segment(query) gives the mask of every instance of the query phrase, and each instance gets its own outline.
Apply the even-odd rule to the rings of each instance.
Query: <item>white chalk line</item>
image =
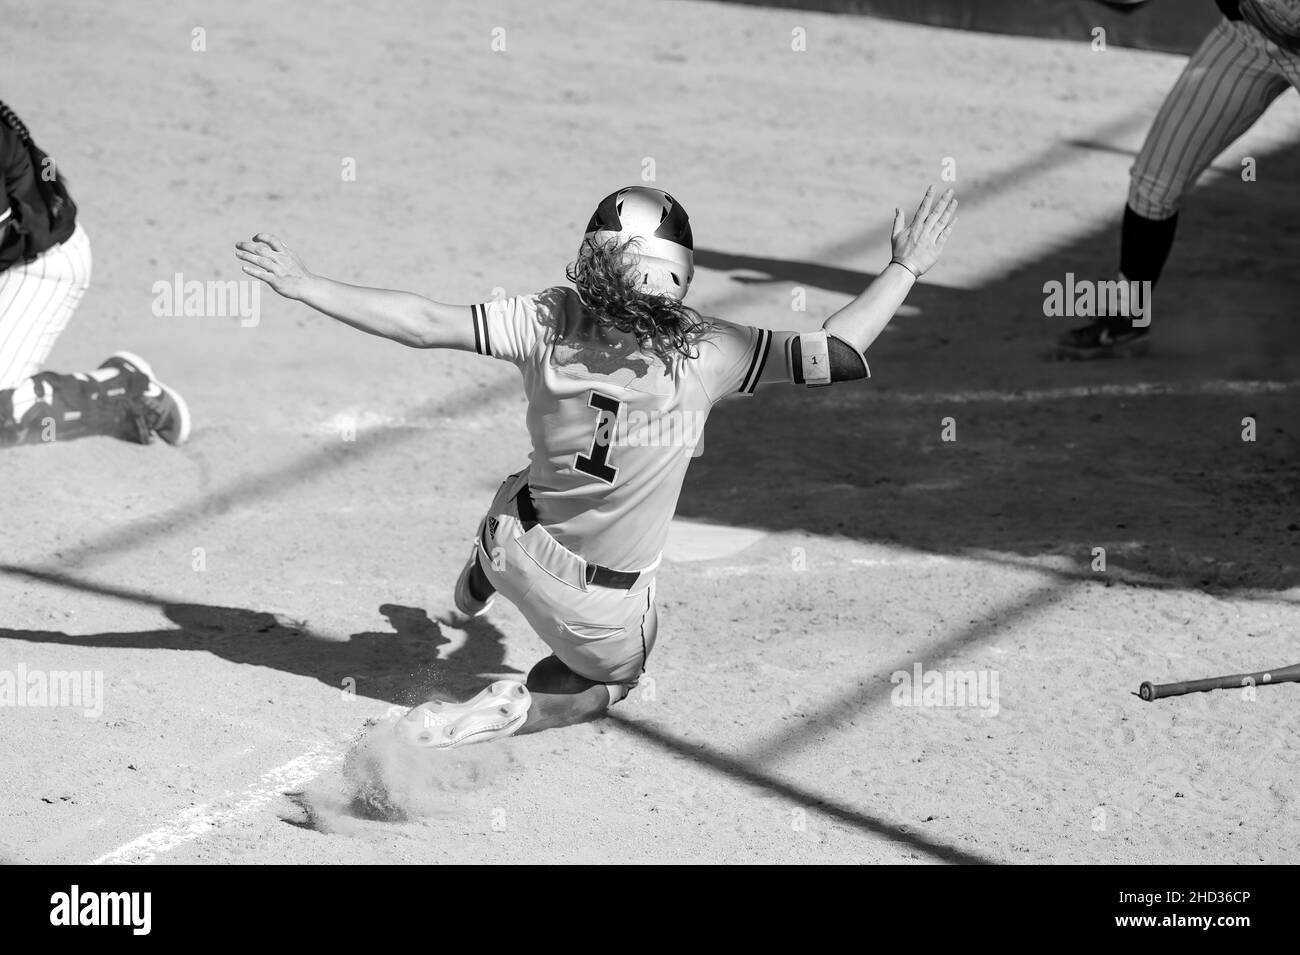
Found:
[[[241,818],[270,804],[284,793],[304,785],[341,760],[343,754],[334,744],[322,743],[290,761],[263,774],[258,781],[230,800],[193,806],[183,810],[165,824],[95,859],[92,864],[150,864],[159,855],[227,826]]]

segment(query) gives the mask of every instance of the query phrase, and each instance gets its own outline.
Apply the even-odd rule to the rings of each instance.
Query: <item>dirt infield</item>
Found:
[[[50,365],[77,371],[126,346],[187,395],[197,422],[191,445],[143,448],[100,439],[6,452],[0,460],[7,501],[0,557],[0,671],[101,673],[102,714],[71,706],[0,707],[0,859],[33,862],[1298,862],[1296,684],[1141,703],[1137,685],[1300,663],[1300,330],[1294,262],[1300,259],[1300,113],[1293,91],[1218,162],[1184,213],[1145,360],[1073,366],[1044,357],[1069,320],[1043,317],[1044,282],[1112,273],[1129,162],[1182,58],[801,12],[698,3],[469,2],[287,5],[134,3],[122,8],[44,0],[19,5],[0,39],[1,89],[64,168],[95,249],[95,281]],[[359,810],[345,752],[367,718],[531,666],[544,649],[512,607],[465,631],[442,622],[476,522],[502,476],[527,460],[522,395],[513,369],[471,355],[417,352],[361,335],[266,295],[256,325],[235,315],[157,316],[155,282],[238,280],[232,242],[263,229],[280,233],[321,273],[466,302],[558,284],[595,198],[641,176],[645,160],[692,214],[700,265],[691,302],[708,313],[768,327],[814,327],[887,262],[892,207],[912,203],[953,157],[963,219],[946,255],[870,353],[873,379],[862,387],[768,391],[718,407],[687,482],[661,582],[662,627],[648,682],[608,720],[423,761],[372,744],[407,818]],[[898,692],[916,668],[996,681],[994,705],[939,705]],[[1246,156],[1257,159],[1258,182],[1237,175]]]

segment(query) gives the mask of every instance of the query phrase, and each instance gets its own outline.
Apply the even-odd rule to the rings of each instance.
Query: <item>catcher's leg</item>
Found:
[[[144,444],[149,444],[155,434],[171,445],[183,443],[190,433],[190,415],[180,394],[157,380],[148,364],[130,352],[118,352],[93,372],[73,374],[41,372],[0,393],[0,447],[70,440],[90,436],[107,436]]]
[[[0,447],[27,444],[48,443],[95,435],[109,436],[145,443],[149,440],[149,431],[134,399],[143,386],[124,387],[121,372],[115,371],[68,375],[43,372],[18,383],[17,387],[0,391]]]
[[[16,265],[0,272],[0,388],[13,388],[39,371],[50,351],[76,310],[89,285],[92,268],[90,241],[79,224],[72,236],[65,242],[49,250],[30,263]]]

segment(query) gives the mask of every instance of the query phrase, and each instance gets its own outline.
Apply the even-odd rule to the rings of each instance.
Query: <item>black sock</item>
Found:
[[[485,602],[495,593],[495,589],[488,580],[481,566],[481,559],[476,552],[475,560],[468,577],[468,590],[471,597],[478,602]]]
[[[1157,282],[1172,248],[1177,224],[1177,214],[1166,220],[1151,220],[1140,215],[1130,206],[1126,206],[1122,225],[1121,240],[1120,270],[1125,278],[1131,281]]]
[[[1172,248],[1177,224],[1177,215],[1165,220],[1152,220],[1141,215],[1126,204],[1121,233],[1120,273],[1122,279],[1132,283],[1146,283],[1141,286],[1142,306],[1146,314],[1150,314],[1152,293]],[[1131,316],[1106,316],[1101,320],[1116,334],[1133,330]]]

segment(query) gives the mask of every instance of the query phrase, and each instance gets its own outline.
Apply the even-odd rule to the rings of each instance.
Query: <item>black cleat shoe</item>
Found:
[[[1135,328],[1127,319],[1100,318],[1089,324],[1069,331],[1059,339],[1057,356],[1070,360],[1088,360],[1100,358],[1131,357],[1145,354],[1149,343],[1147,339],[1148,328]]]

